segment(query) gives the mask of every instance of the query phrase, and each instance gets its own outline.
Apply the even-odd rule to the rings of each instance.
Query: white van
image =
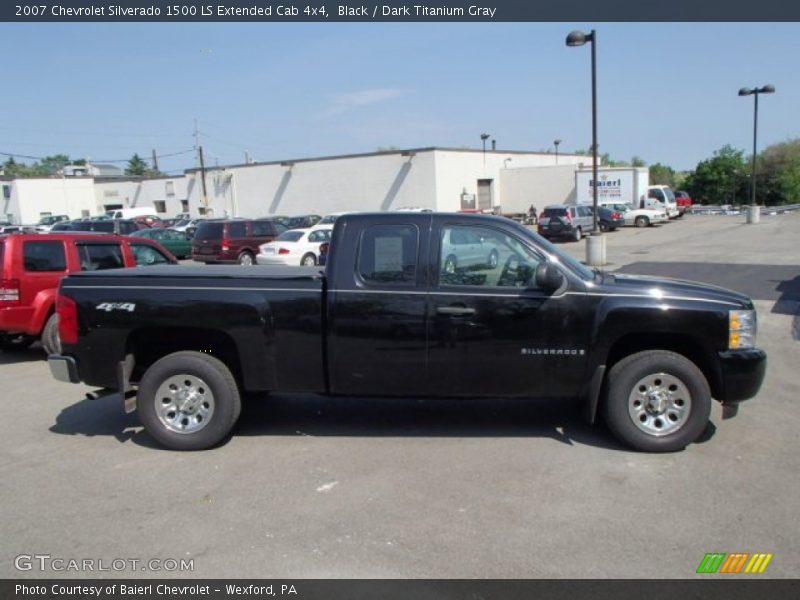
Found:
[[[139,207],[107,210],[105,214],[108,217],[112,219],[130,219],[135,217],[153,215],[157,215],[156,208],[151,206],[149,207]]]
[[[677,207],[677,203],[673,192],[669,186],[659,185],[648,186],[646,196],[641,196],[638,208],[646,208],[656,210],[660,212],[665,212],[670,219],[676,218],[681,215]]]

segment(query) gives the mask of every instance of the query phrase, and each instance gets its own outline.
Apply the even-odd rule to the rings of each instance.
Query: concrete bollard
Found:
[[[759,223],[760,219],[760,206],[756,205],[749,205],[747,208],[747,217],[746,222],[749,224],[755,224]]]
[[[595,267],[604,266],[606,263],[606,236],[599,234],[591,235],[586,238],[586,265]]]

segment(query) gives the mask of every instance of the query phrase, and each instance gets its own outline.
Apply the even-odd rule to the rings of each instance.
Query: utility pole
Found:
[[[157,159],[156,150],[152,148],[152,156],[153,170],[158,173],[159,169]]]
[[[245,159],[245,164],[250,164],[250,156],[248,151],[246,149],[244,153]]]
[[[208,202],[206,180],[206,173],[202,146],[199,142],[199,132],[197,126],[197,119],[194,117],[194,131],[195,147],[199,161],[200,167],[204,212],[207,213],[208,207]]]

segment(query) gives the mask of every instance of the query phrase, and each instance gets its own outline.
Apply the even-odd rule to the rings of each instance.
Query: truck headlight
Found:
[[[745,349],[755,347],[757,327],[756,312],[753,310],[731,310],[729,313],[729,349]]]

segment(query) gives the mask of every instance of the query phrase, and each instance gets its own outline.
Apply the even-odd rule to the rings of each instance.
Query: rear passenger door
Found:
[[[36,298],[39,293],[55,297],[60,279],[66,274],[67,266],[64,242],[59,240],[27,240],[22,243],[24,276],[20,282],[20,305],[28,307],[32,307]],[[37,303],[44,301],[45,304],[50,304],[52,298],[40,297]],[[40,325],[44,326],[44,319]],[[47,315],[42,315],[43,320]]]
[[[369,395],[423,395],[428,392],[426,347],[427,325],[426,321],[427,269],[420,259],[427,256],[431,216],[409,215],[407,219],[351,218],[337,230],[335,260],[331,260],[328,300],[328,345],[331,392],[338,394]]]

